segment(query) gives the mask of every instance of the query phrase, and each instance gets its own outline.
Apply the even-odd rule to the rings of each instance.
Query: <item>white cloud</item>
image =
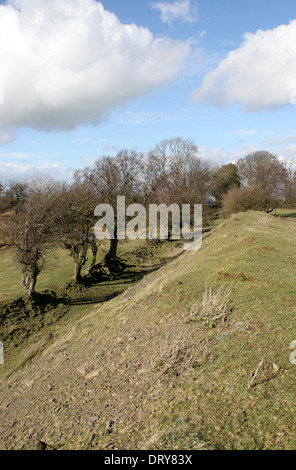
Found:
[[[238,148],[234,151],[228,152],[224,149],[220,147],[209,148],[207,147],[199,147],[200,156],[204,158],[209,161],[220,164],[226,164],[231,162],[234,163],[241,158],[242,158],[253,152],[260,150],[258,146],[252,143],[248,143]]]
[[[106,145],[103,149],[103,154],[110,154],[110,153],[112,154],[118,152],[119,148],[117,145]]]
[[[193,92],[192,99],[198,102],[208,102],[221,107],[225,107],[233,102],[239,102],[244,106],[245,110],[254,111],[266,108],[277,108],[291,103],[291,99],[296,96],[296,20],[292,20],[289,25],[282,25],[272,30],[258,30],[255,34],[249,33],[245,34],[245,40],[239,48],[230,52],[226,58],[220,62],[217,68],[206,75],[200,87]]]
[[[250,154],[255,152],[261,150],[259,146],[253,143],[246,143],[234,151],[229,154],[229,161],[234,162],[238,161],[241,158],[243,158]]]
[[[284,144],[288,143],[292,143],[296,142],[296,134],[292,134],[277,138],[270,138],[266,139],[266,142],[269,147],[275,147]]]
[[[283,156],[279,156],[278,159],[283,163],[295,169],[296,171],[296,156],[295,154],[294,158],[287,158]]]
[[[196,22],[198,18],[198,14],[197,7],[192,5],[190,0],[177,0],[172,3],[166,1],[162,1],[154,3],[151,3],[152,8],[159,10],[161,14],[161,18],[162,22],[170,24],[177,20],[180,20],[186,23],[191,23]]]
[[[250,154],[263,149],[254,143],[250,142],[239,147],[235,150],[230,152],[220,147],[211,148],[205,147],[199,147],[200,156],[204,158],[209,161],[219,164],[235,163],[241,158],[243,158]],[[284,162],[291,162],[296,164],[296,143],[295,145],[285,146],[278,148],[276,152],[271,152],[278,156],[279,159]]]
[[[296,144],[294,144],[292,145],[280,147],[277,151],[277,155],[278,154],[285,158],[285,159],[296,158]]]
[[[46,153],[36,153],[16,152],[12,152],[10,153],[0,153],[0,158],[9,158],[21,161],[29,160],[33,159],[40,158],[48,156],[48,154]]]
[[[66,167],[57,163],[50,164],[46,163],[40,166],[34,166],[28,163],[20,164],[5,162],[0,162],[0,180],[26,180],[32,178],[44,176],[51,176],[58,180],[64,181],[71,180],[75,170]]]
[[[15,134],[13,132],[3,131],[1,132],[0,133],[0,145],[5,145],[10,143],[14,141],[15,139]]]
[[[147,111],[131,112],[128,111],[118,114],[118,119],[121,124],[141,125],[150,124],[155,124],[175,120],[175,117],[171,114],[169,115],[163,112],[156,111],[154,112]]]
[[[6,128],[22,126],[46,130],[67,130],[86,123],[99,121],[105,117],[111,109],[143,95],[152,89],[156,89],[178,76],[183,63],[190,51],[189,42],[179,42],[168,39],[155,38],[149,30],[132,24],[128,25],[121,24],[116,16],[104,9],[102,4],[92,0],[8,0],[7,5],[0,5],[0,80],[4,88],[4,104],[0,106],[0,125]]]
[[[241,136],[248,136],[256,134],[260,131],[256,130],[249,129],[251,130],[247,129],[249,130],[240,130],[236,131],[236,135],[237,134]]]
[[[205,146],[201,146],[203,147],[199,147],[199,156],[204,159],[213,163],[224,163],[229,157],[228,153],[223,149],[219,147],[209,148]]]

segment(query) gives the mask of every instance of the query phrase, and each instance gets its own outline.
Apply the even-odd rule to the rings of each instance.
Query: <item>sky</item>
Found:
[[[124,147],[146,153],[164,138],[179,137],[192,139],[199,148],[200,156],[218,164],[233,162],[257,150],[266,150],[286,160],[296,161],[296,0],[140,0],[0,0],[0,180],[14,180],[50,174],[61,180],[70,180],[74,170],[90,165],[103,155],[114,155]]]

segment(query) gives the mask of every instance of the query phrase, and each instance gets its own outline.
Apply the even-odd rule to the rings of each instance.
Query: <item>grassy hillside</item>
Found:
[[[284,449],[296,449],[296,440],[294,431],[296,367],[289,362],[291,340],[296,340],[296,267],[296,219],[275,217],[261,213],[251,212],[234,216],[207,235],[200,251],[184,253],[110,301],[85,305],[71,305],[68,313],[52,324],[46,324],[16,347],[8,349],[5,366],[0,366],[0,416],[1,422],[0,449],[34,448],[38,439],[57,449]],[[213,296],[220,288],[221,298],[231,292],[224,316],[216,321],[209,314],[201,319],[201,305],[206,289],[209,295],[210,287]],[[264,357],[262,364],[249,390],[254,373]]]

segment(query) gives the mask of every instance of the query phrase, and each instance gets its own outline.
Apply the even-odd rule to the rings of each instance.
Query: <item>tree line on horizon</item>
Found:
[[[91,229],[96,222],[93,209],[99,204],[109,204],[114,210],[116,216],[117,196],[125,196],[127,205],[137,203],[146,207],[150,204],[191,204],[202,204],[204,219],[209,224],[213,213],[220,209],[226,216],[239,211],[256,210],[270,212],[279,207],[296,207],[296,168],[292,164],[281,161],[277,156],[266,151],[257,151],[248,155],[234,163],[215,165],[202,158],[193,140],[178,137],[170,139],[164,139],[145,155],[134,150],[126,149],[121,150],[114,156],[101,156],[93,164],[75,172],[72,183],[59,182],[51,178],[44,177],[29,181],[19,181],[6,184],[0,182],[0,212],[6,213],[5,223],[1,222],[0,237],[4,244],[15,247],[17,260],[22,269],[22,282],[26,295],[31,297],[34,293],[38,276],[43,266],[45,252],[52,245],[59,245],[68,251],[74,262],[75,270],[75,282],[82,282],[82,270],[88,259],[90,252],[92,257],[90,269],[96,264],[98,244],[94,237],[89,236]],[[114,239],[110,240],[110,247],[104,261],[108,266],[116,261],[118,243],[116,218],[115,216]]]

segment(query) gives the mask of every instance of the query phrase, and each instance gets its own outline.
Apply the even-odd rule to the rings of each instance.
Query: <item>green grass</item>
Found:
[[[227,323],[214,330],[200,333],[196,340],[207,343],[211,358],[201,366],[197,375],[184,383],[174,384],[175,389],[182,392],[186,399],[180,408],[178,394],[171,390],[176,404],[167,413],[164,401],[157,414],[161,427],[181,414],[193,431],[198,433],[218,448],[231,449],[267,449],[296,448],[296,441],[293,426],[295,411],[295,370],[289,361],[289,345],[296,335],[296,293],[295,289],[296,273],[296,221],[291,225],[267,215],[252,212],[235,217],[206,241],[198,256],[185,255],[183,260],[187,273],[183,270],[177,277],[183,284],[179,291],[179,301],[175,300],[173,305],[169,296],[163,293],[161,301],[161,310],[169,309],[171,315],[190,310],[192,304],[201,300],[205,284],[215,287],[231,283],[232,287],[231,305],[232,312]],[[253,389],[246,391],[251,375],[265,353],[266,360]],[[242,333],[233,325],[237,322],[242,322],[247,331]],[[228,333],[224,340],[216,341],[221,332]],[[275,375],[273,364],[280,366],[280,372]],[[171,282],[166,286],[169,292],[174,288]]]
[[[291,218],[295,218],[296,216],[296,208],[294,209],[275,209],[275,211],[271,214],[277,217]]]
[[[120,449],[196,449],[200,448],[233,449],[295,449],[295,402],[296,368],[289,361],[291,341],[296,340],[296,220],[292,217],[281,217],[252,211],[236,215],[216,228],[204,241],[200,251],[185,253],[133,285],[121,295],[107,302],[71,304],[67,315],[30,338],[19,350],[14,351],[1,373],[1,399],[8,401],[7,382],[15,393],[23,386],[22,400],[16,398],[16,412],[8,408],[13,423],[17,412],[20,436],[18,445],[31,448],[26,433],[21,431],[22,422],[40,422],[48,442],[61,449],[94,447],[100,449],[111,444]],[[208,329],[189,317],[193,305],[201,303],[206,285],[215,291],[222,286],[231,286],[228,320]],[[176,369],[172,368],[167,374],[161,374],[156,366],[165,363],[165,356],[177,345],[193,354],[190,361],[187,356],[177,355]],[[101,369],[98,377],[86,385],[77,378],[76,366],[87,363],[90,369]],[[148,252],[141,263],[148,266],[173,256],[168,243],[150,259]],[[46,389],[51,380],[56,385],[51,395],[62,409],[52,417]],[[101,418],[90,428],[87,422],[74,421],[77,414],[81,416],[96,414]],[[136,250],[127,243],[121,245],[122,254],[137,262]],[[247,390],[253,374],[264,355],[265,359],[252,388]],[[38,341],[51,330],[54,339],[38,348]],[[112,419],[117,424],[110,437],[106,432],[106,423]],[[62,429],[64,420],[74,422],[73,429],[66,431]],[[32,390],[23,384],[33,379]],[[13,446],[8,435],[4,447]],[[184,343],[177,343],[182,331]],[[64,279],[67,275],[64,270],[59,276]],[[96,436],[90,445],[92,433]]]
[[[74,322],[91,312],[95,306],[119,295],[129,287],[138,282],[149,272],[168,262],[181,251],[177,247],[178,243],[166,243],[157,244],[141,240],[123,241],[119,244],[118,251],[119,257],[129,263],[122,273],[89,285],[74,285],[73,280],[74,263],[66,250],[54,248],[46,252],[44,267],[38,277],[36,293],[40,296],[33,301],[22,300],[23,294],[21,283],[21,274],[12,249],[0,250],[0,261],[1,271],[6,274],[0,278],[0,338],[5,344],[7,370],[11,365],[14,372],[31,362],[33,356],[21,353],[22,347],[28,348],[45,335],[51,334],[52,328],[67,326],[69,322]],[[110,247],[107,241],[100,244],[97,261],[102,260]],[[91,258],[91,252],[89,258],[83,269],[88,269]],[[6,369],[0,367],[0,381],[3,373],[6,374]],[[55,298],[51,293],[55,291]]]
[[[166,318],[166,331],[171,333],[172,342],[176,334],[176,321],[191,310],[193,304],[201,302],[206,284],[216,290],[222,285],[232,285],[231,303],[232,311],[227,322],[214,329],[203,331],[196,330],[189,324],[187,333],[188,343],[205,345],[208,350],[208,355],[195,358],[200,362],[196,371],[187,371],[186,377],[171,377],[167,392],[151,408],[146,418],[151,423],[155,422],[155,433],[161,429],[159,440],[153,447],[160,448],[168,445],[168,436],[174,435],[173,448],[182,448],[183,442],[191,442],[190,437],[198,435],[217,448],[230,449],[287,449],[296,447],[296,439],[293,431],[295,411],[295,368],[289,362],[289,343],[296,338],[296,293],[295,289],[296,273],[296,222],[278,220],[271,215],[251,212],[235,216],[205,240],[199,253],[186,253],[181,258],[166,266],[159,272],[157,280],[148,287],[142,286],[142,290],[135,295],[137,305],[127,308],[131,317],[147,303],[151,307],[149,319],[144,323],[147,329],[161,318]],[[265,353],[266,359],[253,388],[248,391],[247,387],[255,370]],[[180,417],[186,421],[186,436],[174,431],[176,427],[168,425]],[[244,331],[234,326],[241,321]],[[112,303],[112,313],[116,312],[116,305]],[[218,339],[221,333],[226,333],[222,340]],[[279,373],[275,372],[276,365],[280,367]]]
[[[74,273],[74,263],[68,251],[58,248],[54,248],[47,251],[44,258],[44,266],[38,277],[37,282],[36,291],[41,292],[45,290],[52,289],[62,288],[73,279]],[[16,299],[24,294],[21,282],[22,277],[21,268],[16,261],[15,254],[13,249],[2,249],[0,252],[0,267],[1,271],[0,284],[0,302]],[[126,260],[128,264],[136,266],[140,264],[147,266],[163,262],[168,262],[172,246],[168,243],[163,243],[160,249],[155,252],[154,248],[148,249],[147,257],[137,256],[137,250],[147,247],[146,240],[136,240],[134,241],[120,241],[118,249],[118,256]],[[105,241],[100,244],[97,258],[97,262],[101,261],[107,252],[109,247],[109,242]],[[91,259],[91,253],[89,253],[89,258],[83,269],[88,269]]]
[[[37,284],[37,291],[41,291],[47,289],[54,289],[63,285],[71,277],[74,270],[73,261],[65,250],[55,249],[48,252],[45,258],[45,264],[44,269],[38,277]],[[2,249],[0,252],[1,277],[0,282],[0,301],[5,301],[14,299],[24,294],[21,283],[22,276],[20,267],[15,260],[14,249]]]

